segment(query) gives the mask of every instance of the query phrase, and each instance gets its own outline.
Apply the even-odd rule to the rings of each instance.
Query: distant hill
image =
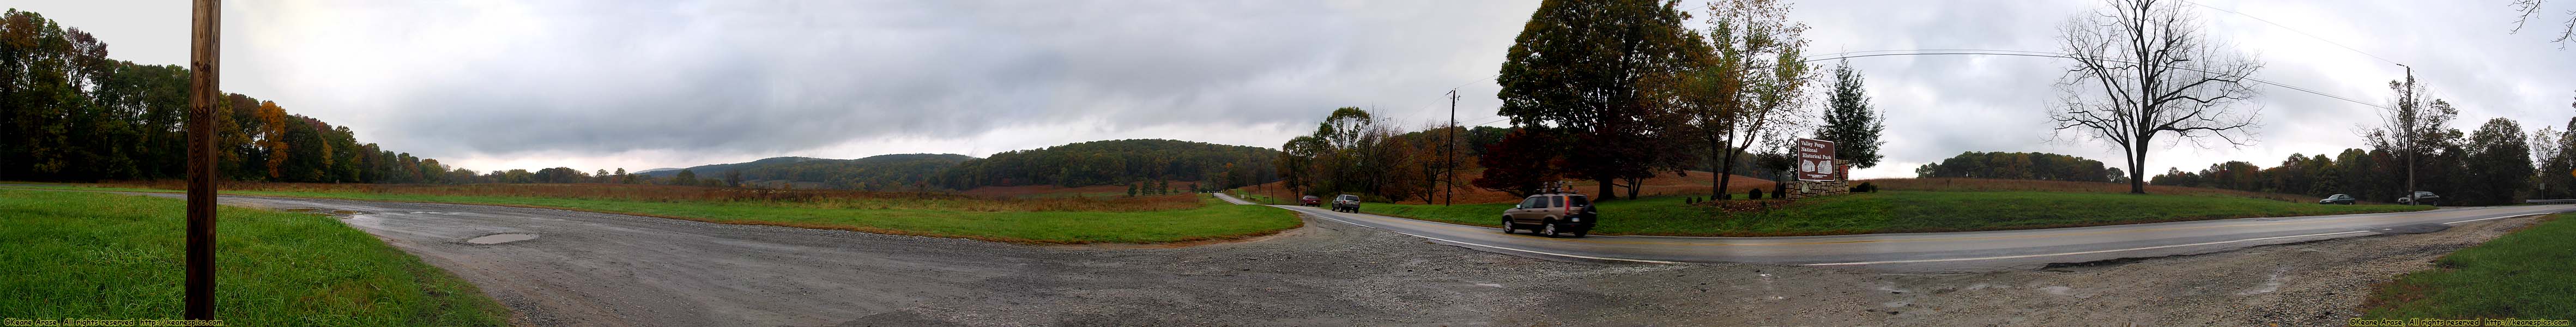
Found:
[[[683,168],[655,168],[657,169],[640,170],[642,171],[632,172],[635,174],[645,174],[657,172],[662,172],[667,171],[675,173]]]
[[[1133,182],[1162,181],[1199,182],[1186,184],[1229,188],[1277,181],[1273,162],[1280,152],[1267,148],[1157,139],[1133,139],[1085,142],[1035,149],[1003,152],[981,159],[955,154],[893,154],[854,159],[829,159],[802,157],[775,157],[748,162],[694,166],[685,169],[701,179],[724,179],[733,171],[741,171],[744,185],[771,188],[775,187],[851,189],[885,191],[931,189],[965,190],[988,186],[1054,185],[1069,188],[1100,185],[1122,185]],[[681,169],[660,169],[634,173],[666,180],[678,174]]]
[[[1037,149],[1002,152],[987,158],[966,161],[940,173],[933,183],[950,189],[963,190],[987,186],[1052,185],[1062,187],[1077,187],[1099,185],[1120,185],[1132,182],[1159,181],[1191,181],[1213,187],[1228,188],[1265,183],[1278,179],[1273,164],[1280,152],[1268,148],[1158,139],[1132,139],[1084,142]]]
[[[791,164],[800,162],[833,159],[824,159],[804,157],[775,157],[740,163],[702,165],[684,168],[701,177],[719,177],[734,170],[754,167]],[[650,176],[660,178],[666,178],[676,175],[680,169],[638,172],[634,174]]]
[[[746,184],[768,187],[794,186],[798,188],[862,189],[869,190],[905,190],[920,185],[943,170],[974,157],[954,154],[893,154],[854,159],[828,159],[801,157],[776,157],[741,163],[705,165],[686,168],[700,178],[726,178],[730,172],[741,171]],[[669,178],[678,174],[678,169],[663,171],[654,171],[638,174],[660,178]]]

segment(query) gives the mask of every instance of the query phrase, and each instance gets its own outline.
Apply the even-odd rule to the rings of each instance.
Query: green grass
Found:
[[[1601,202],[1602,222],[1593,232],[1618,235],[1726,236],[1775,236],[2028,229],[2237,218],[2323,215],[2427,210],[2428,206],[2367,205],[2322,205],[2217,195],[2140,195],[2116,193],[1887,191],[1806,199],[1771,210],[1724,212],[1681,204],[1683,197],[1672,196]],[[1363,206],[1363,212],[1418,219],[1483,226],[1500,226],[1500,212],[1511,207],[1510,203],[1443,206],[1381,203]]]
[[[233,326],[505,326],[508,311],[465,282],[327,216],[224,207],[218,210],[216,317]],[[179,319],[183,308],[184,200],[113,194],[0,189],[0,239],[8,242],[0,251],[0,293],[0,318],[33,319]]]
[[[1229,239],[1270,234],[1302,225],[1293,212],[1268,207],[1227,205],[1211,196],[1199,195],[1202,204],[1193,209],[1125,212],[973,210],[978,200],[940,199],[882,199],[833,202],[828,204],[754,201],[652,201],[521,196],[480,196],[329,192],[228,191],[223,194],[365,200],[522,206],[637,215],[725,223],[851,230],[878,233],[974,239],[1007,242],[1059,244],[1105,243],[1161,243]],[[41,187],[106,191],[175,192],[168,190],[98,187]]]
[[[2576,214],[2558,214],[2537,225],[2446,256],[2435,261],[2439,269],[2409,273],[2379,287],[2370,296],[2363,317],[2374,319],[2436,318],[2442,319],[2495,318],[2549,319],[2558,320],[2576,319],[2576,218]]]

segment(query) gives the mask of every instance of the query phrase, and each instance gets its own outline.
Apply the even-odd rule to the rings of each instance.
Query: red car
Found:
[[[1302,205],[1309,206],[1320,206],[1321,202],[1320,198],[1316,196],[1308,195],[1310,196],[1302,196],[1301,201]]]

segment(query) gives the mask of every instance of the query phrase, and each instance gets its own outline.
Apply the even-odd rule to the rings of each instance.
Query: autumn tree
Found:
[[[266,155],[266,169],[270,178],[285,178],[284,168],[290,158],[289,152],[293,147],[289,145],[288,133],[290,129],[285,112],[273,102],[263,101],[258,104],[255,115],[263,129],[259,134],[259,143]]]
[[[1726,0],[1709,3],[1706,42],[1693,47],[1692,67],[1669,78],[1648,79],[1646,84],[1655,96],[1649,103],[1663,105],[1670,116],[1662,121],[1677,127],[1665,142],[1697,146],[1700,162],[1715,169],[1711,196],[1724,199],[1732,181],[1727,175],[1743,170],[1743,165],[1766,162],[1751,152],[1782,149],[1787,137],[1799,134],[1797,121],[1804,115],[1805,88],[1814,76],[1802,58],[1807,42],[1802,35],[1807,26],[1788,20],[1789,3],[1771,0]]]
[[[1556,147],[1552,138],[1556,133],[1532,130],[1526,127],[1512,130],[1496,142],[1487,146],[1484,155],[1478,156],[1478,165],[1485,168],[1483,174],[1471,181],[1471,185],[1487,190],[1502,192],[1518,197],[1534,194],[1551,182],[1560,180],[1560,174],[1557,169],[1557,157],[1553,151]]]
[[[2259,93],[2246,79],[2263,67],[2260,62],[2237,54],[2206,34],[2197,17],[2183,10],[2184,2],[2169,0],[2107,0],[2106,8],[2071,19],[2061,31],[2062,49],[2075,63],[2057,84],[2064,101],[2049,113],[2059,132],[2072,132],[2119,147],[2132,174],[2131,193],[2145,194],[2145,160],[2157,137],[2171,135],[2175,142],[2216,138],[2236,147],[2251,144],[2258,111],[2237,106]]]
[[[1567,134],[1565,149],[1579,149],[1587,155],[1569,157],[1566,170],[1573,175],[1599,182],[1601,200],[1614,198],[1614,180],[1646,178],[1670,164],[1655,162],[1652,150],[1639,148],[1662,145],[1637,83],[1648,76],[1666,75],[1688,69],[1699,37],[1682,26],[1688,15],[1678,8],[1679,1],[1631,0],[1552,0],[1542,2],[1510,47],[1497,79],[1502,106],[1498,112],[1518,127],[1547,126],[1545,130]]]

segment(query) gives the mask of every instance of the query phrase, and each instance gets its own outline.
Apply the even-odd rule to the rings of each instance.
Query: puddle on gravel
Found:
[[[531,234],[520,234],[507,233],[503,234],[496,234],[473,238],[465,242],[476,244],[498,244],[536,239],[539,235]]]

